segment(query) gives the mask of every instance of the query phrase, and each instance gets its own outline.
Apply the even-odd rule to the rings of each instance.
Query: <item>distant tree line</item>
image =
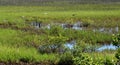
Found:
[[[62,3],[66,2],[65,3],[71,4],[75,4],[79,3],[77,4],[91,3],[107,3],[120,2],[120,0],[0,0],[0,5],[39,5],[50,4],[54,3],[53,4],[57,2],[59,3],[63,2]]]

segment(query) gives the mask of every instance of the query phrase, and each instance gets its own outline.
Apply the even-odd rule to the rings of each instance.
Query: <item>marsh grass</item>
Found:
[[[50,61],[54,61],[58,58],[57,57],[56,58],[54,54],[48,54],[50,55],[46,54],[40,54],[36,49],[31,47],[32,48],[22,47],[17,48],[13,47],[6,46],[2,45],[4,46],[0,46],[0,53],[1,51],[0,56],[0,61],[7,62],[21,62],[19,61],[24,62],[39,62]]]
[[[65,30],[60,28],[56,29],[58,28],[51,30],[45,29],[47,34],[43,33],[45,34],[38,34],[40,35],[34,34],[29,34],[29,32],[25,32],[18,30],[6,29],[2,29],[1,27],[0,32],[0,61],[5,62],[43,62],[47,61],[51,62],[56,63],[58,62],[60,58],[59,59],[59,54],[57,57],[56,54],[43,54],[39,53],[38,49],[34,46],[35,44],[38,48],[40,45],[47,44],[49,45],[55,42],[57,44],[59,42],[61,42],[60,40],[63,40],[62,44],[65,41],[61,38],[68,38],[68,39],[72,40],[76,39],[74,40],[79,41],[81,40],[85,43],[92,44],[96,44],[97,41],[104,41],[109,40],[110,42],[111,38],[111,35],[97,32],[96,33],[91,31],[80,31],[69,29]],[[106,54],[111,59],[111,55],[113,58],[114,54],[107,53],[104,54],[104,53],[100,55],[100,53],[88,53],[89,56],[94,57],[96,56],[97,57],[99,56],[100,57],[98,58],[95,58],[96,64],[99,60],[99,62],[103,61],[105,56],[104,55]],[[62,36],[59,41],[59,39],[57,39],[57,43],[56,42],[56,41],[49,42],[47,41],[54,37],[55,38],[59,36],[60,34],[60,37]],[[54,32],[54,30],[58,29],[57,30],[59,31]],[[50,37],[50,38],[48,37],[49,35]],[[100,58],[101,58],[102,59],[98,59]],[[54,40],[53,38],[52,40]],[[85,54],[87,54],[86,52]],[[52,33],[53,32],[55,33]]]
[[[20,30],[4,29],[0,29],[0,43],[2,44],[6,44],[12,46],[10,45],[15,46],[13,45],[18,46],[23,46],[21,45],[25,46],[23,45],[28,46],[35,46],[37,47],[42,44],[50,43],[51,42],[47,41],[51,39],[51,37],[55,37],[56,38],[60,36],[61,37],[62,35],[62,38],[66,38],[66,40],[67,38],[66,43],[68,39],[70,41],[74,40],[79,41],[77,40],[82,40],[86,42],[86,43],[95,44],[99,43],[102,44],[106,43],[110,43],[112,39],[112,35],[110,34],[103,33],[97,32],[88,31],[84,31],[69,29],[64,30],[64,29],[57,27],[59,28],[48,30],[49,29],[41,30],[40,29],[40,32],[39,32],[37,32],[41,34],[34,33],[34,30],[32,34],[31,31],[25,32]],[[55,42],[57,41],[50,41],[54,43]],[[40,33],[41,32],[42,32],[42,31],[46,33],[41,33]],[[64,45],[65,41],[64,40],[64,43],[62,42]],[[59,39],[58,41],[60,41]]]
[[[56,22],[69,23],[73,23],[79,21],[83,22],[88,23],[93,27],[116,27],[116,26],[120,27],[120,9],[119,4],[113,5],[115,4],[106,4],[108,5],[102,4],[86,4],[78,5],[79,4],[72,6],[74,5],[65,6],[61,7],[61,6],[20,6],[0,6],[0,22],[1,24],[6,23],[15,23],[15,26],[19,27],[17,28],[13,28],[9,27],[5,28],[0,27],[0,61],[7,62],[11,61],[12,62],[20,62],[18,61],[27,62],[40,62],[49,61],[58,62],[59,60],[59,56],[55,58],[56,54],[41,54],[39,53],[37,48],[41,45],[44,44],[50,44],[50,42],[46,41],[51,39],[49,38],[54,38],[51,40],[55,40],[53,39],[60,36],[62,37],[60,39],[65,38],[69,39],[67,41],[75,40],[78,41],[82,40],[84,43],[93,44],[111,42],[112,38],[112,35],[110,34],[98,32],[95,32],[87,30],[85,31],[84,29],[83,31],[79,30],[67,29],[58,28],[49,30],[50,29],[43,29],[45,30],[39,29],[36,33],[34,29],[31,29],[32,26],[29,27],[28,23],[27,25],[26,23],[26,19],[28,22],[32,22],[34,18],[37,18],[38,21],[44,23],[52,23]],[[115,59],[114,57],[114,53],[84,53],[94,58],[95,61],[99,63],[99,62],[104,61],[104,57],[108,57],[108,59]],[[25,28],[30,30],[28,31],[26,31],[19,28]],[[61,39],[60,41],[58,37],[58,42],[61,42]],[[52,41],[52,43],[56,42],[57,41]],[[62,42],[64,45],[65,43]]]
[[[117,52],[113,51],[112,53],[110,52],[98,52],[86,53],[84,54],[88,55],[93,58],[95,64],[98,64],[103,65],[107,63],[110,63],[115,64],[117,60],[115,57],[115,53]]]
[[[76,5],[69,7],[71,6],[62,6],[64,7],[56,6],[0,6],[0,14],[1,12],[0,18],[0,22],[8,21],[13,22],[20,23],[24,23],[25,19],[31,19],[31,17],[38,17],[39,20],[43,22],[70,22],[68,23],[73,22],[81,21],[84,22],[89,22],[94,25],[99,26],[105,26],[109,27],[118,25],[119,26],[118,24],[120,19],[118,18],[120,17],[119,13],[120,11],[119,4],[114,5],[112,4],[106,4],[108,5],[103,4],[99,5],[101,4],[84,4],[80,5]]]

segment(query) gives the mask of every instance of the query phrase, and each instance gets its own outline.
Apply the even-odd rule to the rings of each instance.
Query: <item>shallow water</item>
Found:
[[[70,49],[73,49],[76,43],[76,41],[72,40],[74,41],[66,42],[64,45],[64,46]]]
[[[119,31],[119,27],[117,25],[116,27],[106,28],[106,27],[95,29],[95,31],[97,31],[105,33],[112,33],[110,34],[114,33],[118,33]]]
[[[116,50],[118,48],[112,44],[105,44],[103,45],[102,45],[96,48],[96,46],[94,49],[99,52],[103,51],[107,49],[108,50]],[[74,49],[74,47],[76,43],[76,41],[69,41],[71,42],[66,42],[66,44],[64,44],[64,46],[70,49]],[[89,51],[91,51],[90,49]]]
[[[81,22],[77,22],[73,24],[70,24],[66,23],[68,24],[64,23],[51,23],[57,26],[61,26],[63,29],[67,29],[71,28],[69,29],[80,30],[90,30],[94,32],[100,32],[104,33],[115,34],[119,32],[119,27],[118,26],[114,27],[104,27],[92,28],[84,26],[84,25],[86,25]],[[32,23],[31,21],[31,25],[38,29],[41,28],[45,28],[50,29],[52,25],[50,24],[45,25],[39,22],[37,22],[33,21]]]
[[[32,22],[31,21],[31,25],[38,29],[41,27],[41,23],[39,22],[34,22],[36,21]]]
[[[107,49],[108,50],[116,50],[118,48],[112,44],[108,45],[104,44],[106,45],[103,45],[95,50],[99,51],[103,51]]]

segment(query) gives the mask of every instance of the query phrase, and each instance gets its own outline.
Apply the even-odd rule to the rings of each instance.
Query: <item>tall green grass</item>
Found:
[[[64,37],[68,38],[68,40],[77,40],[75,41],[80,40],[82,40],[86,42],[87,43],[93,44],[100,43],[110,43],[112,39],[112,35],[104,33],[95,32],[89,31],[80,31],[69,29],[65,30],[61,28],[60,29],[56,28],[54,31],[54,29],[48,30],[44,29],[46,30],[40,30],[42,33],[42,31],[46,33],[43,33],[39,34],[33,33],[31,35],[31,31],[25,32],[19,30],[5,29],[0,29],[0,44],[14,46],[39,46],[39,45],[48,43],[49,45],[49,42],[47,40],[51,39],[47,36],[52,36],[56,37],[58,36],[53,36],[58,34]],[[57,31],[57,33],[53,33],[56,31]]]
[[[95,32],[97,33],[90,31],[77,31],[70,29],[66,30],[59,28],[57,32],[58,33],[52,33],[50,32],[55,32],[53,28],[53,30],[47,30],[45,29],[47,34],[43,33],[43,34],[36,35],[38,34],[28,34],[31,32],[24,32],[19,30],[5,29],[0,29],[0,61],[5,62],[21,62],[19,61],[26,62],[43,62],[48,61],[53,62],[57,62],[59,61],[59,57],[60,56],[56,57],[56,54],[40,54],[37,49],[33,46],[32,45],[31,43],[38,45],[38,46],[42,44],[48,44],[48,45],[51,43],[47,41],[51,39],[48,38],[48,36],[53,36],[54,38],[58,36],[55,36],[58,34],[71,40],[74,39],[72,40],[84,41],[86,43],[96,43],[98,41],[102,41],[111,40],[111,35],[102,33],[99,33]],[[97,62],[102,60],[100,59],[104,60],[104,55],[105,54],[101,55],[103,54],[100,55],[103,56],[103,57],[100,58],[102,59],[97,58],[95,59],[96,61]],[[94,55],[95,53],[92,55],[89,56],[93,57],[91,56],[96,56],[98,55]],[[57,41],[52,41],[53,43]],[[58,38],[59,43],[60,42]],[[111,57],[111,55],[108,56]],[[112,56],[113,58],[113,55]]]
[[[112,27],[119,26],[120,28],[120,9],[119,4],[114,5],[112,4],[103,5],[99,4],[97,5],[86,4],[82,5],[76,5],[69,7],[71,6],[66,6],[62,7],[58,6],[0,6],[0,23],[9,23],[7,22],[13,23],[17,23],[15,24],[21,27],[28,27],[24,25],[21,24],[25,24],[26,20],[32,21],[32,18],[37,17],[40,22],[45,23],[57,22],[68,23],[73,23],[79,21],[88,23],[94,27]],[[38,34],[36,34],[41,32],[29,31],[22,31],[18,29],[14,29],[14,30],[10,28],[4,29],[6,28],[0,28],[0,61],[10,62],[8,61],[17,62],[21,61],[34,62],[55,61],[59,61],[58,57],[53,56],[56,54],[40,54],[34,46],[38,46],[42,44],[47,44],[51,43],[46,41],[49,40],[48,36],[55,37],[53,38],[58,37],[53,33],[51,33],[51,30],[45,30],[47,29],[41,30],[42,29],[38,30],[45,33]],[[98,32],[87,31],[83,31],[68,29],[61,29],[57,31],[60,36],[70,39],[67,41],[72,40],[83,41],[86,43],[96,44],[96,43],[100,42],[105,43],[103,42],[109,41],[109,43],[112,39],[112,38],[111,34],[102,33]],[[101,60],[100,57],[103,60],[105,56],[103,55],[108,55],[109,58],[112,59],[114,58],[114,54],[105,54],[95,53],[91,53],[90,56],[93,57],[97,57],[99,56],[99,58],[94,58],[96,59],[94,60]],[[54,29],[53,32],[55,31]],[[89,56],[89,53],[88,54]]]
[[[113,63],[114,64],[115,64],[117,59],[115,57],[115,52],[109,53],[111,52],[95,52],[91,53],[86,53],[84,54],[88,55],[93,58],[93,59],[96,65],[97,64],[104,64],[106,62],[110,63],[109,62]],[[106,61],[109,60],[109,61],[110,62]]]
[[[38,17],[40,21],[45,22],[73,22],[79,21],[86,22],[90,22],[91,24],[91,21],[93,25],[100,26],[104,25],[105,26],[116,26],[116,25],[120,26],[119,23],[120,17],[119,12],[120,14],[120,9],[119,4],[114,5],[112,4],[106,4],[108,5],[102,4],[92,4],[94,5],[90,4],[83,4],[81,5],[76,5],[69,7],[71,6],[62,6],[64,7],[56,6],[0,6],[0,14],[1,12],[0,18],[0,22],[8,21],[11,22],[22,23],[26,20],[24,19],[30,19],[32,17]],[[76,16],[71,16],[74,14]]]
[[[49,54],[43,54],[43,55],[39,53],[38,52],[36,49],[31,47],[32,48],[22,47],[17,48],[13,47],[10,47],[6,45],[4,46],[5,45],[1,46],[0,47],[0,61],[7,62],[11,62],[9,61],[14,62],[21,62],[19,61],[24,62],[41,62],[52,61],[50,62],[55,61],[57,60],[57,56],[56,58],[55,56],[56,55],[52,54],[47,55]]]

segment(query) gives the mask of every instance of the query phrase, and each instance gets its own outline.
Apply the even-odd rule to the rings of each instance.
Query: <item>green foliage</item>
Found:
[[[103,61],[104,65],[114,65],[115,63],[116,62],[112,62],[114,61],[108,58],[107,58]]]
[[[69,52],[67,52],[63,54],[60,58],[60,61],[59,59],[58,65],[73,65],[74,60],[73,62],[73,55]]]
[[[74,65],[92,65],[93,63],[93,59],[92,58],[88,56],[83,53],[82,54],[82,50],[79,46],[75,46],[73,53],[73,57]]]
[[[120,14],[119,16],[120,9],[119,4],[114,5],[114,4],[105,5],[101,4],[83,4],[85,5],[78,4],[80,5],[62,6],[64,7],[56,6],[24,6],[26,7],[22,6],[0,6],[0,11],[1,15],[0,18],[0,22],[8,21],[17,23],[19,24],[24,22],[25,21],[24,18],[26,18],[31,20],[31,16],[32,17],[36,17],[39,19],[37,19],[38,21],[42,21],[43,23],[54,22],[69,22],[73,21],[71,22],[81,21],[86,23],[87,22],[91,24],[91,21],[94,21],[94,23],[92,23],[92,25],[98,27],[102,26],[109,27],[114,26],[114,27],[118,24],[120,23],[119,20],[120,20],[119,18]],[[72,14],[76,14],[75,15],[73,18],[72,15]],[[36,20],[35,19],[32,19],[32,20]],[[21,18],[22,16],[23,18]],[[72,18],[72,20],[70,19]],[[89,25],[88,23],[87,25]],[[120,26],[119,24],[118,26]],[[48,14],[45,14],[46,13]],[[115,21],[117,22],[114,22]]]
[[[116,55],[115,53],[115,57],[119,60],[117,60],[116,65],[119,65],[120,63],[120,47],[119,49],[120,45],[120,34],[119,34],[114,35],[113,33],[113,42],[112,40],[113,45],[117,46],[118,49]],[[106,65],[114,65],[115,63],[116,62],[112,62],[110,59],[106,59],[104,63]]]
[[[79,47],[82,52],[95,52],[95,51],[97,47],[97,45],[94,45],[90,43],[85,43],[85,41],[83,40],[78,41],[80,40],[78,40],[76,45]]]
[[[112,41],[113,45],[114,45],[118,47],[119,49],[120,45],[120,34],[116,34],[118,35],[113,35],[113,43]]]
[[[63,36],[64,29],[58,26],[54,26],[54,25],[50,28],[48,36],[48,43],[54,44],[58,44],[56,43],[61,44],[62,44],[66,42],[68,39],[67,37]]]
[[[63,36],[68,37],[69,40],[73,40],[80,41],[81,40],[85,42],[85,43],[94,44],[98,43],[99,42],[107,42],[107,41],[111,42],[112,38],[113,37],[109,34],[97,32],[88,31],[88,30],[85,31],[81,30],[83,31],[79,30],[66,29],[64,32]]]
[[[9,29],[0,29],[0,42],[1,44],[14,45],[18,45],[16,44],[20,45],[19,44],[23,45],[23,43],[22,39],[19,38],[19,33],[20,35],[21,31],[17,31]]]
[[[120,60],[120,47],[115,55],[115,57],[119,60]]]
[[[80,49],[77,45],[72,52],[69,52],[69,51],[62,55],[61,59],[60,57],[59,65],[67,65],[65,64],[70,65],[93,65],[93,59],[89,56],[88,56],[83,53],[82,54],[81,47]]]
[[[93,65],[93,62],[92,58],[83,54],[82,54],[80,55],[79,55],[73,58],[74,62],[74,65]]]
[[[120,65],[120,48],[118,48],[117,53],[116,52],[115,56],[117,59],[116,65]]]
[[[63,36],[62,33],[62,32],[65,30],[58,26],[52,26],[50,30],[48,32],[48,36],[47,36],[45,41],[47,42],[45,44],[41,44],[39,47],[40,54],[41,53],[63,53],[65,50],[64,44],[65,44],[68,39],[68,38]]]
[[[45,23],[51,23],[55,22],[69,23],[73,23],[77,21],[82,21],[84,26],[95,27],[115,27],[116,25],[120,26],[119,23],[120,25],[119,19],[120,21],[120,9],[119,4],[115,5],[111,4],[107,5],[95,4],[96,5],[88,4],[80,5],[64,6],[61,4],[63,7],[59,6],[0,6],[0,22],[2,23],[6,23],[5,27],[2,27],[2,24],[0,24],[0,62],[1,61],[9,62],[7,61],[16,62],[20,62],[18,61],[27,62],[40,62],[49,61],[56,62],[58,61],[58,57],[56,57],[54,53],[53,55],[52,53],[64,52],[64,48],[63,44],[67,41],[75,40],[77,41],[81,40],[83,41],[79,43],[81,44],[77,47],[70,53],[68,51],[61,56],[60,58],[59,65],[73,65],[71,64],[78,65],[103,65],[104,63],[110,65],[112,64],[111,60],[109,59],[104,60],[105,57],[103,53],[97,55],[96,56],[94,52],[94,56],[89,56],[93,54],[90,54],[86,55],[83,51],[87,46],[91,46],[88,44],[94,44],[98,42],[102,42],[111,41],[111,37],[112,38],[110,34],[100,33],[98,32],[74,30],[70,29],[63,29],[58,26],[52,26],[51,29],[47,30],[46,29],[42,30],[41,29],[36,32],[36,29],[32,29],[26,26],[28,24],[25,24],[26,19],[28,19],[28,21],[35,21]],[[119,35],[117,36],[118,35],[114,36],[114,45],[119,46]],[[14,23],[15,23],[16,28],[10,27],[7,26],[12,25],[7,22]],[[39,51],[42,53],[48,53],[50,52],[51,54],[42,54],[42,55],[34,48],[38,48],[39,46]],[[119,61],[119,55],[120,57],[119,50],[116,54],[116,57]],[[114,52],[113,54],[109,53],[111,54],[108,53],[109,57],[113,56]],[[101,59],[95,59],[95,57],[99,57]],[[9,28],[7,29],[1,29],[2,28]],[[83,48],[79,48],[80,45]],[[26,28],[22,30],[21,28]],[[28,30],[29,28],[29,31],[25,31]],[[73,15],[74,13],[74,17]],[[20,26],[20,30],[19,28]]]
[[[62,35],[60,34],[63,33],[64,31],[64,29],[57,25],[52,25],[49,32],[49,35],[56,36]]]
[[[7,62],[11,62],[9,61],[14,62],[21,62],[19,61],[26,62],[35,62],[46,61],[50,61],[48,60],[53,61],[57,60],[57,59],[54,54],[48,54],[50,55],[44,54],[42,55],[38,53],[38,51],[34,48],[30,47],[32,48],[21,47],[17,48],[10,47],[6,45],[2,45],[1,47],[0,45],[0,53],[1,51],[0,56],[0,61]]]

